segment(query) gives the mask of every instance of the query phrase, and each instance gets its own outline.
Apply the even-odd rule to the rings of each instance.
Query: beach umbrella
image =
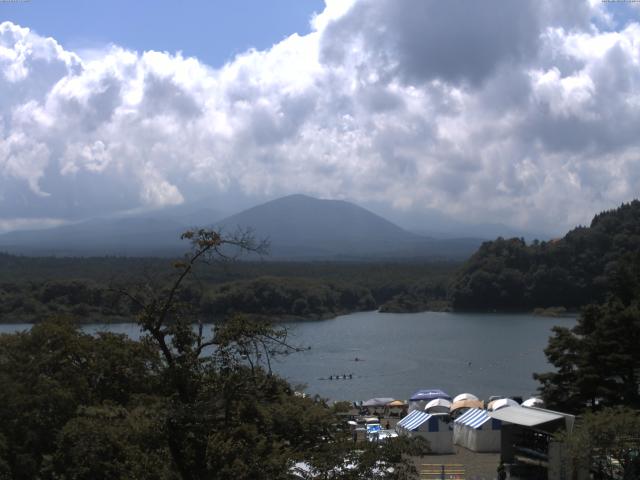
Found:
[[[478,397],[470,393],[462,393],[453,398],[453,403],[455,403],[461,401],[467,400],[471,400],[478,401]]]
[[[406,402],[399,400],[395,400],[393,401],[388,403],[386,406],[392,408],[402,408],[407,406]]]
[[[519,406],[518,402],[512,399],[508,398],[501,398],[503,399],[498,399],[493,401],[488,404],[487,409],[491,411],[495,411],[501,408],[503,408],[509,406]]]

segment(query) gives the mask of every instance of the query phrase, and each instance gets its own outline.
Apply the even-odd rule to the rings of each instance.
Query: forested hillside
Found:
[[[390,311],[413,311],[430,307],[426,300],[442,303],[446,300],[446,286],[459,264],[444,262],[424,263],[418,262],[374,263],[324,262],[252,262],[239,261],[202,265],[196,278],[186,283],[183,296],[199,309],[198,314],[206,321],[223,318],[234,313],[245,313],[269,317],[273,319],[294,317],[308,319],[329,318],[340,314],[380,308]],[[145,284],[153,284],[154,289],[161,289],[165,280],[171,277],[173,269],[168,259],[109,257],[80,258],[22,257],[0,254],[0,323],[38,323],[51,316],[63,315],[72,317],[83,323],[132,321],[137,312],[135,303],[118,292]]]
[[[635,200],[614,210],[603,212],[595,216],[589,227],[578,227],[569,232],[562,239],[546,242],[535,241],[528,246],[522,239],[498,239],[484,244],[464,265],[450,285],[449,296],[455,310],[528,310],[538,307],[562,306],[573,310],[587,304],[604,300],[611,287],[612,276],[623,256],[640,250],[640,201]]]

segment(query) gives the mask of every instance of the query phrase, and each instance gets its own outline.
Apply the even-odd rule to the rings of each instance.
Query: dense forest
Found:
[[[197,277],[190,278],[182,295],[197,308],[199,318],[213,322],[236,312],[278,318],[320,319],[357,311],[377,309],[387,312],[411,312],[446,309],[479,311],[496,310],[529,311],[537,308],[560,307],[575,310],[590,303],[603,301],[611,287],[612,276],[624,255],[636,252],[640,247],[640,202],[636,200],[595,216],[589,227],[577,227],[561,239],[527,244],[522,238],[503,239],[487,242],[463,265],[453,262],[298,262],[220,261],[200,267]],[[130,321],[137,313],[135,303],[119,293],[134,286],[147,285],[156,288],[172,274],[171,263],[162,258],[93,257],[85,258],[25,257],[0,254],[0,323],[38,322],[52,315],[70,315],[84,322],[109,322]]]
[[[577,309],[590,303],[603,301],[611,288],[612,276],[625,255],[634,253],[640,249],[640,201],[635,200],[614,210],[602,212],[594,217],[589,227],[577,227],[560,239],[544,242],[535,241],[528,246],[523,239],[499,239],[484,243],[456,275],[449,288],[449,296],[454,310],[531,310],[538,307],[564,307],[568,309]]]
[[[24,332],[0,334],[0,480],[114,480],[118,479],[189,480],[219,479],[256,480],[331,478],[335,480],[402,479],[418,478],[412,456],[428,452],[426,441],[398,438],[379,443],[365,441],[356,444],[347,425],[338,415],[346,409],[344,403],[329,407],[322,399],[305,397],[295,393],[290,385],[270,370],[270,358],[294,350],[286,342],[286,331],[237,315],[213,327],[194,330],[194,309],[187,282],[195,276],[196,266],[227,240],[214,233],[204,233],[194,238],[194,249],[184,261],[176,265],[172,277],[161,289],[133,288],[125,293],[137,309],[137,321],[144,335],[140,342],[112,333],[87,334],[67,318],[49,319]]]
[[[448,262],[355,263],[351,262],[261,262],[241,261],[219,261],[199,268],[197,277],[189,279],[181,295],[198,309],[199,317],[211,322],[234,313],[245,313],[284,319],[288,318],[321,319],[352,312],[381,308],[386,311],[414,311],[442,307],[446,302],[447,283],[459,264]],[[83,322],[109,322],[130,321],[137,313],[136,304],[120,292],[145,285],[157,288],[173,274],[173,267],[168,259],[110,257],[72,258],[38,257],[24,257],[0,254],[0,323],[39,322],[52,315],[69,315]]]

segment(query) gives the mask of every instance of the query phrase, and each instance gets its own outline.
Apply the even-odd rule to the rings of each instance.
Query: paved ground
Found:
[[[454,454],[429,455],[415,459],[418,470],[420,472],[423,464],[443,464],[448,465],[452,464],[463,465],[465,471],[464,480],[494,480],[497,476],[497,467],[499,463],[499,454],[495,453],[480,453],[472,452],[456,445]],[[430,478],[425,476],[421,476],[421,478]]]

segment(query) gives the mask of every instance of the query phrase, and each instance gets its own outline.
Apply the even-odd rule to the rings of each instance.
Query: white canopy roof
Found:
[[[529,427],[531,427],[564,418],[567,416],[559,412],[555,412],[534,408],[526,408],[519,406],[509,406],[496,411],[490,412],[489,415],[493,418],[511,423]]]

